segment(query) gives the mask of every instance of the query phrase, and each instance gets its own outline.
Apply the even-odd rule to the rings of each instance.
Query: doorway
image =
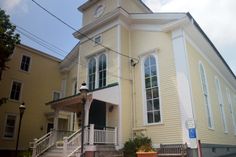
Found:
[[[94,128],[97,129],[104,129],[106,126],[106,103],[102,101],[94,100],[93,101],[90,108],[89,115],[89,124],[94,124]]]

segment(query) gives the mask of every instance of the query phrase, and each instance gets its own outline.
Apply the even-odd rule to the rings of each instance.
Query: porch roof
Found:
[[[88,93],[87,100],[88,102],[92,102],[93,98],[94,99],[112,104],[117,105],[118,105],[118,83],[115,83],[99,89],[96,89]],[[46,103],[46,105],[50,105],[52,109],[59,110],[67,111],[72,112],[78,112],[81,110],[82,100],[80,93],[75,95],[74,95],[60,99]]]

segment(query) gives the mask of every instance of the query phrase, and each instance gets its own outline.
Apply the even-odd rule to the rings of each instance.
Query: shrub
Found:
[[[143,135],[139,135],[141,136],[138,136],[133,139],[129,139],[124,145],[123,152],[124,150],[124,156],[127,157],[136,157],[136,152],[139,150],[143,149],[147,151],[153,151],[152,146],[151,148],[152,143],[151,139],[147,137],[144,137]]]

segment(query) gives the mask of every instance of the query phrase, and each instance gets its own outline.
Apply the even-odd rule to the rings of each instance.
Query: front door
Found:
[[[93,124],[95,125],[95,129],[104,129],[106,126],[106,103],[101,101],[95,100],[93,100],[93,101],[90,108],[89,115],[89,124]]]

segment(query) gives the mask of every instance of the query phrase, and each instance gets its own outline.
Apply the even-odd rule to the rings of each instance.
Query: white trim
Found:
[[[202,66],[204,74],[205,79],[204,77],[205,81],[206,79],[206,85],[208,98],[208,105],[210,106],[208,106],[210,114],[209,117],[210,115],[210,119],[212,127],[209,127],[209,123],[208,125],[208,129],[214,130],[215,128],[212,111],[211,102],[210,93],[209,91],[208,80],[205,68],[202,62],[199,60],[198,66],[200,79],[202,92],[202,95],[204,95],[203,83],[202,81],[201,74],[200,66]],[[204,96],[203,97],[203,101],[205,105],[205,109],[207,121],[208,124],[208,114],[206,106],[207,104],[205,104]]]
[[[143,125],[145,126],[149,126],[163,124],[162,103],[161,98],[160,81],[159,60],[158,62],[157,50],[155,50],[151,52],[150,51],[144,56],[142,56],[141,61],[141,74],[142,90],[143,106],[143,120],[144,118]],[[159,98],[160,116],[160,122],[154,123],[148,123],[147,120],[147,105],[146,100],[147,100],[146,96],[145,79],[145,75],[144,64],[145,60],[150,56],[153,56],[155,58],[156,64],[157,79],[158,87]]]
[[[172,33],[172,43],[176,73],[177,92],[179,101],[180,112],[181,120],[182,140],[183,142],[187,142],[190,147],[193,148],[197,148],[197,143],[196,138],[191,139],[189,136],[189,131],[187,127],[186,128],[186,123],[190,120],[194,122],[193,106],[192,102],[191,93],[191,87],[190,82],[191,84],[190,78],[188,61],[186,47],[185,39],[185,35],[182,29],[178,28],[180,29],[173,30]]]
[[[12,80],[11,82],[11,86],[9,96],[9,100],[14,102],[18,102],[17,103],[21,101],[22,99],[23,86],[23,82],[18,80]],[[22,84],[21,85],[19,97],[19,100],[11,99],[11,95],[13,84],[14,82]]]
[[[32,67],[32,56],[28,54],[24,53],[21,53],[21,58],[19,67],[19,71],[26,73],[30,73],[31,71],[31,67],[32,69],[31,65]],[[23,61],[23,56],[31,58],[30,59],[28,71],[26,71],[22,69],[21,70],[22,59]]]
[[[224,132],[224,133],[228,133],[228,128],[226,119],[225,114],[225,106],[222,93],[221,85],[220,81],[216,75],[215,78],[215,83],[216,89],[218,100],[220,112],[221,112],[221,108],[222,110],[222,113],[220,113],[221,115],[222,121]],[[220,105],[222,105],[222,109],[221,106]]]
[[[118,149],[123,147],[122,139],[123,137],[122,130],[122,92],[121,77],[120,79],[121,75],[121,57],[118,53],[117,55],[118,69],[118,76],[119,92],[119,105],[118,110],[119,114],[118,112],[119,117],[118,126],[118,148],[115,149]],[[120,52],[121,52],[121,25],[118,25],[117,28],[117,51]]]
[[[226,87],[227,98],[230,112],[232,120],[233,126],[233,131],[235,136],[236,134],[236,125],[235,118],[235,114],[232,103],[233,102],[231,96],[230,92],[228,87]]]
[[[7,140],[14,140],[16,138],[17,128],[18,115],[15,113],[5,113],[5,118],[4,123],[3,127],[4,126],[2,134],[2,139]],[[5,129],[6,129],[7,118],[10,114],[10,116],[15,116],[15,121],[14,128],[13,137],[12,138],[6,137],[4,136],[6,131]]]

